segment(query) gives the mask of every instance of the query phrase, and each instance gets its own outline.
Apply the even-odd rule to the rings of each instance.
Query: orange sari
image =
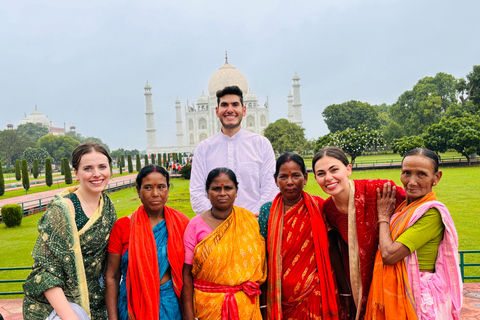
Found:
[[[232,305],[236,300],[237,310],[229,310],[230,312],[237,311],[238,315],[233,312],[239,319],[261,319],[258,285],[265,282],[266,276],[265,242],[259,231],[259,225],[253,214],[245,209],[235,206],[232,214],[218,227],[195,247],[194,252],[192,274],[194,278],[194,309],[195,317],[199,319],[220,319],[225,316],[225,309]],[[250,290],[253,286],[257,287]]]
[[[319,198],[315,198],[303,191],[303,198],[284,215],[282,194],[278,194],[273,203],[270,212],[268,232],[268,254],[269,268],[267,302],[268,319],[338,319],[338,311],[336,297],[336,287],[333,279],[328,250],[328,241],[326,228],[321,212],[323,200]]]
[[[416,308],[412,290],[410,286],[407,267],[405,259],[400,260],[396,265],[384,265],[382,259],[380,250],[378,250],[375,259],[374,272],[367,305],[366,315],[365,319],[405,319],[409,320],[418,318],[416,314]],[[396,208],[390,222],[390,231],[394,242],[407,228],[411,218],[415,211],[422,205],[430,201],[437,200],[433,191],[406,206],[406,201]]]

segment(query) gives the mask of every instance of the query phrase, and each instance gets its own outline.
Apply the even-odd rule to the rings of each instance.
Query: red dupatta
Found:
[[[326,229],[321,213],[321,209],[316,204],[312,196],[303,191],[303,199],[310,218],[314,245],[318,276],[320,280],[322,315],[324,319],[338,319],[338,310],[336,296],[336,290],[331,271],[331,267],[328,250],[328,241]],[[283,319],[282,306],[282,256],[281,252],[282,248],[283,224],[284,215],[283,208],[283,198],[280,192],[273,201],[270,213],[268,232],[268,264],[269,262],[267,301],[269,319]]]
[[[144,209],[143,204],[132,214],[129,244],[129,261],[127,273],[127,281],[128,315],[129,319],[154,320],[158,320],[159,316],[160,289],[160,283],[158,267],[157,248],[152,229],[148,216]],[[184,231],[189,220],[184,214],[174,209],[164,206],[164,213],[168,234],[167,247],[169,263],[171,267],[172,279],[175,291],[178,297],[180,296],[183,284],[183,279],[182,272],[184,256],[183,235]]]

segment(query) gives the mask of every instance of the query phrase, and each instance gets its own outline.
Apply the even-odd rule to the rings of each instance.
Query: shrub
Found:
[[[156,163],[156,159],[155,154],[152,153],[151,156],[151,160],[152,164],[155,164]]]
[[[61,175],[65,175],[64,160],[66,158],[61,158],[60,165],[60,167]]]
[[[20,226],[22,221],[23,215],[21,206],[18,204],[8,204],[6,205],[5,205],[1,208],[2,218],[3,221],[8,228],[14,227],[16,226]]]
[[[33,177],[36,179],[38,177],[39,173],[39,163],[38,159],[34,159],[33,164]]]
[[[29,179],[29,175],[27,163],[26,159],[23,159],[22,162],[22,184],[27,193],[30,187]]]
[[[52,162],[51,158],[46,158],[45,161],[45,177],[46,185],[50,187],[53,183],[52,170]]]
[[[3,171],[2,165],[0,160],[0,196],[2,196],[5,192],[5,185]]]
[[[146,153],[144,156],[144,164],[146,167],[149,163],[148,156]],[[152,161],[152,164],[154,164],[154,161]]]
[[[138,153],[136,156],[136,170],[138,173],[141,169],[141,163],[140,156]]]
[[[65,176],[65,183],[68,184],[72,184],[72,176],[70,167],[69,163],[68,158],[63,158],[63,162],[62,160]]]
[[[17,181],[20,181],[21,179],[20,165],[20,161],[18,158],[15,163],[15,177]]]
[[[189,180],[191,175],[191,165],[189,164],[185,165],[184,165],[179,172],[182,178]]]
[[[128,171],[129,173],[133,173],[133,169],[132,156],[129,154],[127,157],[128,167]]]

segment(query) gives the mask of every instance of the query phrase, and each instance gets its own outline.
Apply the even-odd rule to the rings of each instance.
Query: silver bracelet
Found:
[[[264,306],[260,306],[260,309],[265,308],[267,308],[267,305],[262,305]]]

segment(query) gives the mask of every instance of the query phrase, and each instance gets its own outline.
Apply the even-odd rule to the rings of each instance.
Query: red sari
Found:
[[[394,181],[376,179],[378,180],[363,179],[365,180],[353,180],[355,187],[354,197],[355,207],[356,227],[358,242],[358,260],[360,264],[360,273],[359,277],[362,285],[361,300],[357,308],[357,315],[356,319],[363,319],[365,315],[365,311],[370,285],[372,280],[375,255],[378,248],[378,223],[376,188],[383,189],[383,185],[388,182],[395,186]],[[348,215],[340,213],[337,209],[331,196],[324,203],[323,211],[327,219],[330,223],[340,234],[344,245],[342,249],[342,254],[344,258],[345,272],[350,284],[350,276],[349,261],[353,257],[349,257],[348,245]],[[405,191],[397,185],[396,190],[396,207],[402,203],[405,199]]]
[[[269,266],[267,300],[268,312],[268,319],[338,319],[338,311],[336,297],[336,288],[334,283],[328,251],[328,241],[325,224],[321,212],[323,200],[303,192],[303,198],[284,215],[282,195],[278,194],[271,206],[268,233],[268,262]]]

